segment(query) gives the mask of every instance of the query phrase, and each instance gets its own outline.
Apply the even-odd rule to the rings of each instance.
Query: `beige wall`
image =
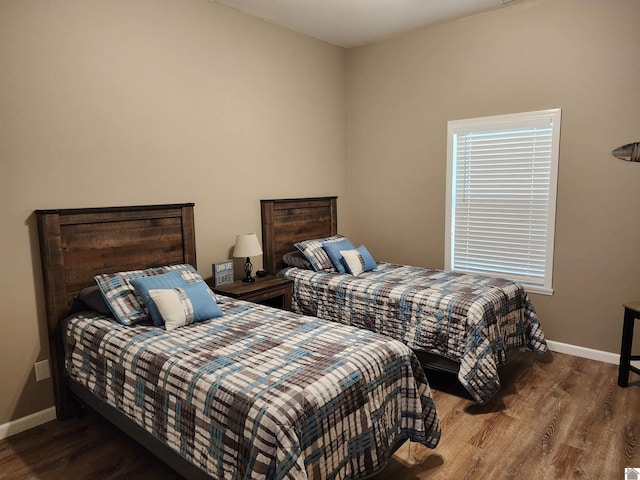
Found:
[[[252,231],[260,233],[260,199],[320,195],[340,195],[342,216],[346,215],[346,53],[342,49],[287,31],[207,0],[65,1],[5,0],[0,3],[0,213],[2,274],[0,278],[0,424],[54,405],[50,381],[36,383],[32,363],[48,357],[39,252],[32,210],[41,209],[184,202],[195,202],[197,254],[200,273],[210,276],[211,262],[227,258],[237,233]]]
[[[548,339],[609,352],[619,352],[623,302],[640,298],[640,165],[614,159],[610,152],[615,147],[640,140],[640,3],[636,0],[535,0],[409,33],[396,39],[348,51],[349,168],[352,236],[367,244],[379,259],[436,267],[444,265],[446,130],[448,120],[562,107],[562,118],[554,270],[554,296],[531,295]]]
[[[259,231],[259,198],[339,195],[340,231],[369,246],[377,258],[442,268],[444,255],[446,120],[559,107],[563,109],[553,296],[532,296],[549,339],[612,352],[618,351],[623,301],[639,298],[640,166],[614,159],[609,152],[621,144],[640,140],[640,87],[640,3],[636,0],[531,0],[491,12],[420,30],[374,45],[346,51],[287,31],[206,0],[168,0],[53,2],[30,0],[0,1],[0,243],[0,303],[0,425],[53,405],[50,381],[35,383],[32,363],[48,356],[37,238],[32,211],[38,209],[195,201],[199,267],[206,276],[212,261],[227,258],[237,232]]]

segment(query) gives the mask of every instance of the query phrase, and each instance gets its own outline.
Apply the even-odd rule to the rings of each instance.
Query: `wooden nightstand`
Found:
[[[214,292],[234,298],[266,305],[291,311],[292,295],[292,281],[284,278],[272,276],[268,276],[263,278],[255,278],[255,282],[245,282],[238,280],[233,283],[211,288]]]

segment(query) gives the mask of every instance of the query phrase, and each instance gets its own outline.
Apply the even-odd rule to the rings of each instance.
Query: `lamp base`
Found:
[[[249,257],[246,257],[245,266],[244,264],[244,269],[246,276],[242,281],[246,283],[255,282],[255,279],[251,277],[252,268],[252,264]]]

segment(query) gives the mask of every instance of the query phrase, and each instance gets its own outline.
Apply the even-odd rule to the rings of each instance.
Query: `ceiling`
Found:
[[[347,48],[363,45],[385,39],[416,28],[502,7],[513,0],[213,0],[248,14],[335,45]]]

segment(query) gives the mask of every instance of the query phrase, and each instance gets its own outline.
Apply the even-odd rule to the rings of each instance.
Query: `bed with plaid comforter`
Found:
[[[413,352],[402,343],[368,331],[241,301],[218,296],[223,317],[169,331],[149,325],[123,326],[110,318],[86,311],[69,318],[65,327],[66,367],[69,377],[130,417],[134,421],[216,479],[359,479],[381,470],[396,446],[406,438],[435,449],[440,437],[439,422],[427,380]]]
[[[493,397],[501,387],[497,367],[506,361],[506,353],[512,349],[524,347],[543,355],[547,349],[545,338],[534,308],[523,286],[510,280],[472,274],[466,274],[379,262],[377,269],[357,275],[320,272],[292,267],[281,271],[280,275],[293,281],[293,305],[294,311],[381,333],[401,341],[412,348],[440,355],[460,363],[458,379],[478,403],[485,403]]]

